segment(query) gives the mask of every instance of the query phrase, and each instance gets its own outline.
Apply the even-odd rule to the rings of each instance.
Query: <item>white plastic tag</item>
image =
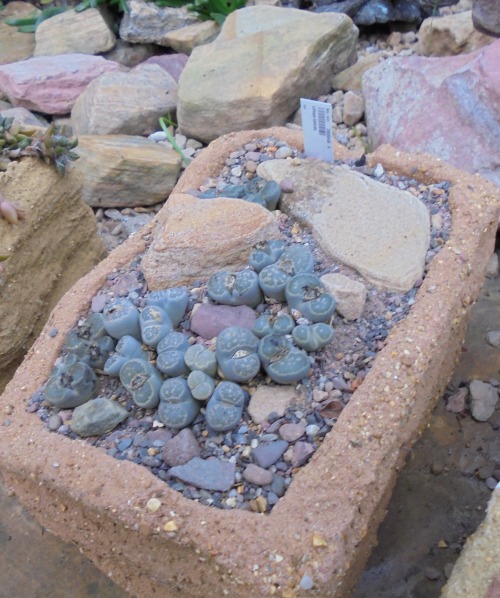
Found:
[[[314,157],[327,162],[333,162],[332,106],[329,103],[301,98],[301,112],[305,152],[306,156]]]

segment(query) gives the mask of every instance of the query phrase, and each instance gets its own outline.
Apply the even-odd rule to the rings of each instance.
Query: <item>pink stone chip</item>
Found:
[[[98,56],[81,54],[67,54],[52,56],[42,56],[0,66],[0,92],[4,93],[13,105],[47,114],[66,114],[70,112],[78,96],[85,90],[89,83],[104,73],[119,70],[121,65]]]
[[[251,330],[256,318],[256,312],[247,306],[233,306],[206,304],[201,304],[195,311],[191,320],[191,330],[195,333],[207,340],[211,339],[218,335],[222,330],[230,326],[237,326],[246,328]]]

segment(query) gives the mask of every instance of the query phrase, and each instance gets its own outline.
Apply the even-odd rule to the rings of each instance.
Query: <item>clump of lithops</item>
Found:
[[[212,199],[218,197],[242,199],[242,200],[257,204],[271,211],[276,210],[282,193],[280,186],[274,181],[268,181],[257,176],[244,184],[229,184],[218,190],[210,188],[199,194],[200,198]]]
[[[334,331],[330,323],[335,309],[335,301],[314,272],[314,258],[309,248],[301,244],[286,245],[280,239],[256,244],[250,256],[248,268],[236,272],[222,271],[212,274],[207,283],[207,297],[214,303],[232,306],[247,306],[260,312],[251,329],[230,325],[219,333],[210,347],[198,343],[181,325],[188,309],[189,294],[185,286],[150,292],[137,303],[121,296],[105,306],[103,313],[93,313],[67,334],[62,357],[55,366],[44,392],[48,402],[60,408],[75,408],[94,399],[98,393],[98,380],[95,371],[117,378],[137,408],[156,411],[156,416],[167,428],[180,429],[191,425],[201,412],[209,428],[216,432],[232,430],[239,424],[249,394],[246,385],[264,374],[277,385],[294,384],[306,377],[312,365],[308,352],[321,350],[333,339]],[[289,309],[276,314],[271,307],[278,302],[287,303]],[[110,415],[110,421],[122,421],[122,412]]]
[[[33,156],[42,159],[47,163],[54,164],[59,174],[63,174],[69,162],[76,160],[79,156],[73,151],[78,144],[78,139],[68,138],[64,133],[64,129],[53,124],[46,129],[32,128],[15,123],[13,117],[0,117],[0,170],[5,170],[10,162],[26,156]]]

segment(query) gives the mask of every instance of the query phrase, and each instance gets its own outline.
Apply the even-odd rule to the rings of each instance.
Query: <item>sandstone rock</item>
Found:
[[[138,136],[114,135],[98,135],[86,136],[79,136],[79,143],[76,150],[80,157],[72,166],[71,175],[75,175],[82,185],[81,190],[82,197],[91,207],[127,207],[152,205],[166,199],[174,187],[179,173],[181,161],[179,154],[173,150]]]
[[[34,55],[39,56],[79,53],[84,54],[95,54],[108,51],[115,45],[116,38],[99,11],[93,7],[80,12],[73,10],[67,11],[43,21],[37,28],[35,34],[36,45]]]
[[[353,91],[361,91],[361,86],[362,78],[365,72],[379,63],[379,57],[375,54],[371,54],[369,55],[359,57],[356,63],[346,69],[343,70],[333,77],[331,84],[332,88],[336,90]]]
[[[103,54],[103,57],[118,63],[124,66],[131,68],[136,66],[153,56],[158,52],[158,47],[153,44],[132,44],[119,39],[111,50]]]
[[[67,177],[59,177],[55,169],[33,158],[17,163],[11,163],[6,172],[0,174],[0,186],[3,196],[17,204],[25,211],[25,219],[17,225],[9,225],[5,219],[0,219],[0,253],[13,256],[4,263],[0,286],[0,370],[19,359],[27,349],[40,330],[53,306],[66,290],[93,267],[103,257],[104,249],[96,231],[95,219],[91,210],[80,198],[77,190]]]
[[[103,434],[109,432],[128,417],[128,411],[117,402],[107,398],[102,397],[98,397],[79,406],[74,409],[70,428],[77,434],[82,437],[86,437]]]
[[[3,22],[8,18],[26,18],[40,13],[41,11],[28,2],[12,1],[0,11],[0,65],[24,60],[33,56],[35,45],[35,37],[34,33],[27,33],[19,32],[16,27],[7,25]]]
[[[329,91],[332,75],[349,66],[354,61],[357,30],[347,16],[336,14],[318,16],[304,11],[266,6],[255,6],[241,9],[232,13],[226,20],[215,42],[196,47],[179,81],[179,101],[177,115],[179,126],[185,135],[207,142],[229,131],[261,128],[268,125],[283,124],[297,107],[301,96],[311,97]],[[210,76],[215,71],[218,77]]]
[[[478,421],[487,421],[493,415],[499,398],[497,389],[490,384],[477,380],[475,380],[469,384],[470,398],[470,404],[472,416]]]
[[[243,327],[252,330],[257,315],[255,311],[246,305],[237,306],[206,304],[200,304],[194,312],[191,318],[191,330],[196,334],[208,340],[217,336],[221,331],[230,326],[234,326]]]
[[[500,37],[500,9],[497,0],[476,0],[473,2],[472,15],[474,27],[487,34]]]
[[[76,135],[102,135],[111,134],[146,135],[158,129],[158,118],[176,109],[177,100],[177,83],[163,68],[153,64],[141,64],[129,72],[120,72],[108,73],[92,83],[78,99],[72,111],[73,128]]]
[[[146,60],[144,64],[156,64],[163,68],[168,73],[178,82],[181,74],[188,60],[188,55],[181,53],[177,53],[175,54],[167,54],[151,57]]]
[[[347,126],[351,126],[355,124],[360,121],[363,115],[364,109],[364,105],[363,98],[359,95],[349,90],[344,96],[343,113],[343,121]]]
[[[0,66],[0,91],[3,91],[12,104],[48,114],[65,114],[70,112],[76,100],[92,81],[103,74],[119,70],[119,65],[99,57],[82,54],[66,54],[59,56],[35,57],[19,62]]]
[[[299,400],[294,387],[290,386],[270,386],[260,385],[251,397],[248,407],[248,412],[255,424],[259,424],[267,420],[268,416],[273,413],[280,417],[283,416],[287,408],[293,404],[297,404]]]
[[[409,193],[373,180],[361,174],[336,166],[313,160],[307,160],[296,166],[289,160],[274,160],[261,163],[257,170],[258,176],[278,182],[289,177],[294,183],[294,193],[284,194],[280,204],[280,209],[311,226],[314,234],[327,253],[355,269],[374,284],[380,287],[397,291],[408,291],[423,273],[426,252],[430,241],[430,223],[427,207]]]
[[[120,25],[120,38],[126,41],[137,43],[154,43],[159,45],[168,46],[165,42],[165,36],[170,32],[198,22],[196,13],[189,11],[184,7],[179,8],[161,7],[152,2],[147,2],[143,0],[130,0],[128,3],[130,12],[123,15]]]
[[[437,59],[433,58],[413,57],[387,60],[365,73],[363,80],[363,89],[365,101],[365,116],[372,147],[387,143],[409,152],[428,152],[466,171],[478,172],[500,185],[500,173],[496,156],[500,134],[500,39],[471,54]]]
[[[431,17],[425,20],[422,24],[419,31],[419,53],[424,56],[448,56],[469,53],[493,42],[495,38],[477,31],[473,26],[471,10],[459,13],[440,17]]]
[[[330,273],[321,277],[321,280],[326,287],[328,291],[336,300],[336,311],[343,317],[349,320],[354,320],[359,318],[362,314],[366,300],[367,292],[365,285],[363,283],[355,281],[344,275],[335,273]]]
[[[164,44],[172,48],[177,52],[188,54],[192,52],[195,47],[212,41],[216,38],[220,31],[220,27],[215,21],[208,21],[198,22],[173,31],[167,34],[164,39]]]
[[[28,110],[24,108],[19,107],[2,110],[0,108],[0,115],[5,118],[7,117],[14,118],[14,121],[19,124],[43,128],[47,126],[47,123],[42,121],[34,115]]]
[[[196,280],[204,279],[220,269],[238,270],[246,265],[250,251],[255,244],[261,241],[281,237],[275,218],[271,213],[260,206],[236,199],[218,198],[209,200],[196,198],[186,194],[172,194],[163,210],[154,238],[142,261],[142,267],[150,290],[168,288],[168,286],[188,284]]]

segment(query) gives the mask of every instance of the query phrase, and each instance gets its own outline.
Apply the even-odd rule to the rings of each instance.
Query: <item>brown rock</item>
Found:
[[[449,397],[446,406],[447,411],[455,413],[463,412],[466,408],[466,403],[469,395],[469,391],[467,387],[463,387]]]
[[[364,109],[364,105],[363,98],[359,95],[349,90],[344,96],[343,113],[343,120],[346,125],[351,126],[355,124],[360,121],[363,115]]]
[[[180,155],[173,150],[139,136],[115,135],[98,135],[86,136],[79,136],[79,143],[76,151],[80,157],[73,165],[71,172],[81,184],[81,193],[84,200],[92,207],[128,207],[153,205],[167,198],[176,183],[181,163]]]
[[[484,33],[498,37],[500,37],[500,9],[497,0],[474,0],[472,10],[472,15],[474,26],[475,28]]]
[[[187,464],[192,458],[200,456],[200,448],[196,439],[191,429],[187,428],[184,428],[175,436],[167,442],[163,450],[163,460],[171,467]]]
[[[256,485],[261,486],[271,484],[273,478],[273,474],[268,470],[258,466],[254,464],[248,464],[243,473],[243,478],[249,482]]]
[[[142,262],[143,271],[150,289],[158,289],[174,285],[188,284],[198,279],[203,279],[220,269],[238,270],[246,265],[250,251],[255,244],[261,241],[281,237],[274,217],[271,213],[260,206],[236,199],[219,198],[207,200],[183,194],[172,194],[169,199],[162,214],[161,225],[157,227],[154,239]]]
[[[108,59],[130,68],[134,67],[145,61],[156,54],[158,52],[158,48],[153,44],[132,44],[119,39],[111,50],[103,54],[104,58]]]
[[[100,11],[95,8],[89,8],[80,12],[70,10],[45,20],[37,28],[35,34],[36,45],[34,53],[35,56],[54,55],[73,53],[96,54],[110,50],[115,45],[116,37],[108,26]]]
[[[495,38],[480,32],[474,28],[472,20],[472,10],[440,17],[430,17],[424,20],[419,31],[419,53],[424,56],[449,56],[469,53],[493,42]]]
[[[343,70],[333,77],[332,82],[332,87],[334,90],[355,91],[361,91],[361,83],[364,73],[369,69],[378,64],[379,59],[376,54],[370,54],[366,56],[359,57],[356,63],[346,69]]]
[[[237,326],[246,328],[252,330],[257,315],[255,311],[249,307],[244,305],[240,306],[217,305],[211,304],[200,304],[194,312],[191,319],[191,329],[195,334],[199,335],[208,340],[217,336],[221,331],[230,326]]]
[[[210,20],[192,24],[170,32],[164,38],[164,43],[173,49],[177,52],[184,53],[189,55],[195,47],[212,41],[216,38],[220,31],[220,26],[215,22]]]
[[[16,27],[7,25],[4,21],[8,18],[14,18],[18,19],[40,14],[40,10],[35,7],[31,3],[18,1],[11,2],[0,11],[0,65],[24,60],[33,56],[35,45],[35,34],[19,32]]]
[[[163,68],[153,64],[141,64],[128,72],[108,73],[92,83],[78,99],[74,106],[71,116],[75,135],[93,134],[98,135],[114,134],[143,135],[149,134],[158,129],[158,119],[175,109],[177,101],[177,83]]]
[[[54,168],[34,158],[11,164],[6,172],[0,174],[0,185],[2,196],[15,203],[25,211],[25,218],[15,226],[0,218],[0,254],[12,255],[10,259],[3,264],[0,287],[0,371],[21,357],[39,332],[52,307],[66,290],[93,267],[103,256],[104,250],[96,230],[95,220],[91,210],[81,200],[77,189],[67,177],[60,177]]]

